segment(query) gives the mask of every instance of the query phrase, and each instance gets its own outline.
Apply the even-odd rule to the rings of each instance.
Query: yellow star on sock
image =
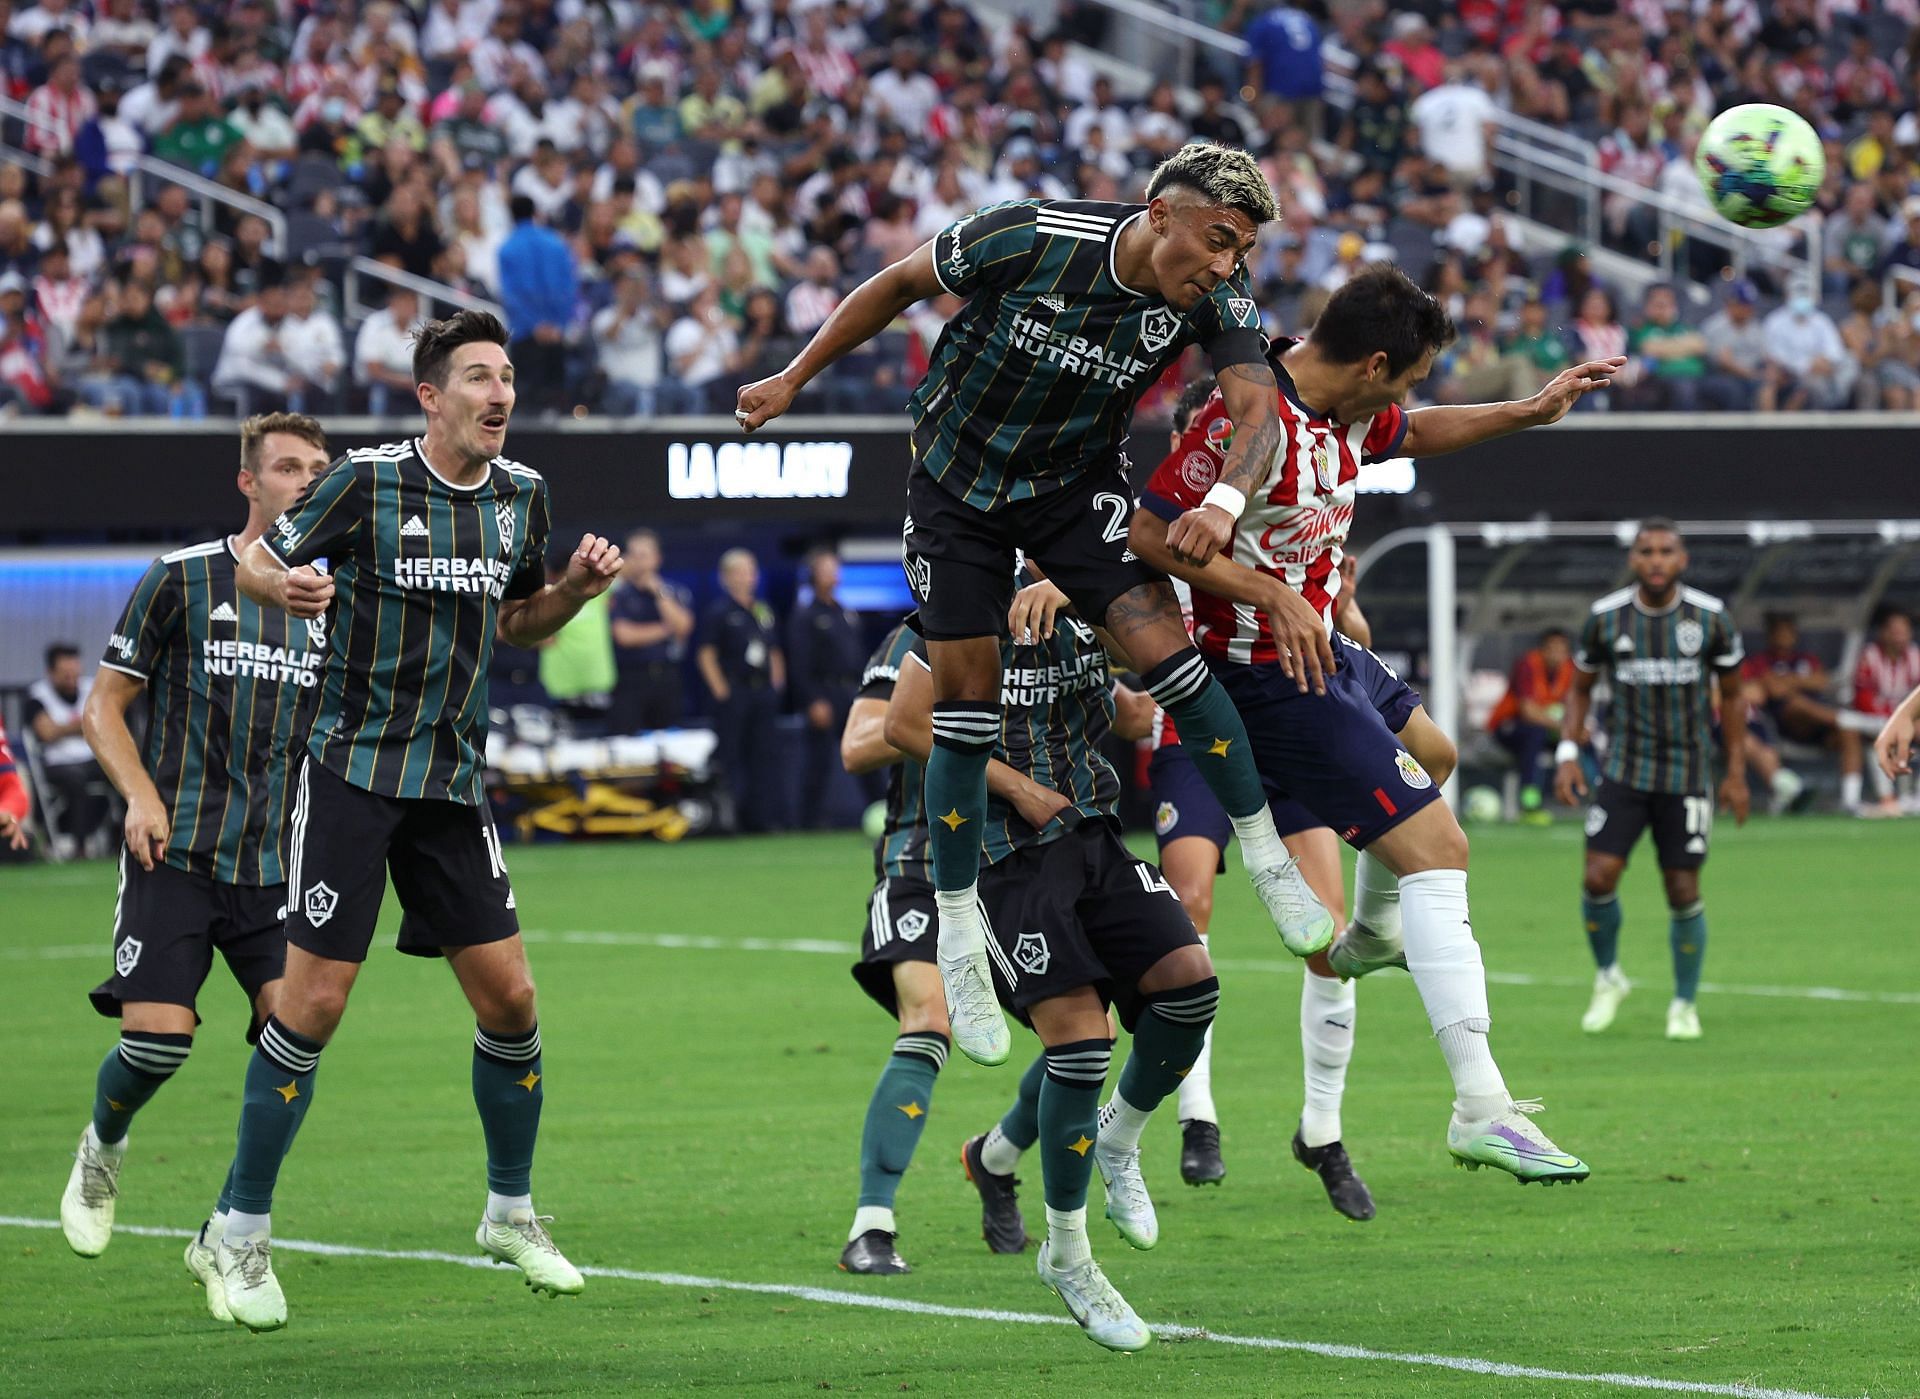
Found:
[[[1090,1150],[1094,1143],[1083,1134],[1077,1142],[1069,1144],[1068,1149],[1083,1157]]]
[[[274,1091],[282,1096],[285,1103],[289,1104],[300,1095],[296,1081],[290,1081],[286,1086],[274,1087]]]
[[[1225,738],[1216,738],[1208,750],[1211,756],[1226,757],[1232,740]]]
[[[957,831],[961,825],[965,824],[968,819],[959,814],[956,807],[947,814],[936,818],[948,826],[950,830]]]
[[[522,1087],[530,1093],[538,1083],[542,1076],[530,1069],[524,1078],[516,1081],[517,1085]]]
[[[1191,1065],[1189,1068],[1181,1070],[1177,1072],[1177,1078],[1184,1079],[1191,1073]]]
[[[107,1101],[110,1108],[117,1112],[125,1110],[125,1106],[118,1102],[109,1098]]]
[[[916,1102],[909,1102],[898,1106],[898,1110],[911,1119],[916,1119],[924,1114],[925,1110]]]

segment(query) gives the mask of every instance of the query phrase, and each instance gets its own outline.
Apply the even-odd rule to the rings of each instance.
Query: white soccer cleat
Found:
[[[1506,1110],[1486,1120],[1471,1123],[1454,1116],[1448,1127],[1448,1149],[1458,1165],[1474,1172],[1486,1165],[1512,1174],[1522,1184],[1538,1181],[1544,1185],[1581,1182],[1589,1177],[1590,1167],[1579,1158],[1563,1151],[1530,1120],[1543,1109],[1539,1100],[1511,1100]]]
[[[284,1294],[271,1266],[271,1243],[267,1235],[260,1234],[237,1240],[222,1236],[213,1246],[217,1272],[221,1282],[224,1302],[233,1321],[255,1333],[278,1329],[287,1325],[288,1313]]]
[[[1256,892],[1266,907],[1287,950],[1297,957],[1308,957],[1327,948],[1333,941],[1336,925],[1330,913],[1312,891],[1299,869],[1297,860],[1290,858],[1280,864],[1250,871],[1251,879]]]
[[[544,1226],[553,1216],[536,1216],[529,1208],[517,1207],[509,1212],[508,1220],[503,1223],[483,1217],[476,1233],[476,1244],[497,1262],[520,1268],[530,1289],[553,1296],[578,1294],[584,1290],[584,1277],[560,1252]]]
[[[1630,992],[1631,985],[1617,964],[1596,973],[1592,998],[1582,1018],[1581,1027],[1587,1034],[1598,1034],[1609,1028],[1615,1020],[1620,1004]]]
[[[1005,1063],[1011,1052],[1011,1035],[995,993],[985,950],[953,959],[937,955],[954,1044],[971,1059],[984,1065],[995,1066]]]
[[[1106,1213],[1126,1242],[1136,1250],[1153,1249],[1158,1239],[1157,1215],[1141,1172],[1139,1150],[1121,1151],[1096,1142],[1094,1157],[1105,1187],[1107,1200]]]
[[[214,1320],[231,1323],[235,1320],[226,1300],[224,1283],[218,1267],[217,1246],[220,1235],[213,1232],[213,1220],[204,1222],[198,1234],[187,1244],[184,1257],[187,1270],[204,1290],[207,1309]]]
[[[1667,1015],[1666,1039],[1678,1041],[1694,1041],[1702,1038],[1702,1031],[1696,1006],[1692,1001],[1676,998],[1670,1004]]]
[[[90,1122],[83,1130],[75,1154],[75,1160],[61,1203],[61,1223],[66,1239],[74,1253],[84,1257],[98,1257],[110,1242],[115,1217],[117,1182],[124,1152],[103,1152]]]
[[[1327,959],[1330,967],[1342,981],[1354,980],[1387,967],[1407,968],[1403,939],[1396,937],[1388,940],[1358,922],[1351,924],[1327,952]]]
[[[1111,1350],[1129,1352],[1143,1350],[1151,1343],[1152,1333],[1103,1274],[1099,1266],[1091,1257],[1076,1267],[1056,1269],[1051,1265],[1050,1238],[1038,1247],[1037,1271],[1041,1281],[1060,1297],[1072,1317],[1095,1342]]]

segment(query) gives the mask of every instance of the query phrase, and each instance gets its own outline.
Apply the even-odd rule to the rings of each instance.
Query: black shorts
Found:
[[[851,974],[864,991],[892,1015],[898,1016],[898,1001],[891,968],[899,962],[935,963],[938,933],[937,910],[933,887],[925,880],[888,877],[876,886],[869,898],[867,924],[862,935],[860,961],[853,966]]]
[[[153,1002],[195,1008],[198,994],[211,969],[213,952],[218,949],[248,999],[250,1013],[260,989],[284,973],[286,885],[252,886],[226,884],[161,863],[148,872],[122,850],[114,924],[114,974],[88,994],[99,1014],[118,1018],[125,1003]]]
[[[1163,578],[1134,555],[1126,543],[1134,502],[1133,487],[1117,460],[1109,471],[1091,472],[1065,487],[988,512],[969,505],[934,481],[919,464],[918,447],[907,485],[907,520],[903,535],[903,564],[919,606],[922,636],[934,641],[1003,635],[1014,590],[1015,549],[1024,551],[1070,599],[1083,620],[1102,625],[1111,602],[1135,588]]]
[[[1053,842],[1020,850],[981,873],[978,888],[990,924],[987,948],[1000,1001],[1027,1023],[1030,1006],[1086,986],[1093,986],[1131,1032],[1142,1002],[1137,983],[1171,951],[1202,944],[1187,913],[1157,867],[1135,858],[1109,825],[1087,821]]]
[[[1626,859],[1644,831],[1651,827],[1659,867],[1664,870],[1699,870],[1707,860],[1715,802],[1712,795],[1646,792],[1603,779],[1594,795],[1585,822],[1587,851]]]
[[[443,948],[485,944],[514,936],[519,930],[513,895],[489,808],[433,799],[397,799],[355,787],[308,756],[301,761],[295,796],[286,931],[287,942],[327,959],[360,962],[367,956],[390,872],[404,912],[396,944],[410,955],[439,956]]]

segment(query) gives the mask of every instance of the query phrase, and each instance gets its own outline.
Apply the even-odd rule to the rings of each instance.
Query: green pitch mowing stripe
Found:
[[[1745,1399],[1831,1399],[1813,1392],[1733,1383],[1690,1382],[1617,1372],[1572,1372],[1468,1357],[1384,1351],[1366,1347],[1268,1337],[1231,1335],[1185,1326],[1149,1323],[1157,1338],[1263,1350],[1295,1352],[1331,1359],[1430,1367],[1498,1378],[1592,1384],[1632,1390]],[[1057,1314],[954,1306],[794,1284],[748,1282],[678,1273],[584,1266],[579,1271],[587,1276],[687,1288],[782,1296],[820,1304],[1013,1325],[1071,1326],[1072,1318]],[[429,1262],[481,1269],[498,1266],[488,1257],[431,1250],[387,1250],[312,1241],[275,1239],[275,1250],[342,1258]],[[117,1225],[115,1234],[170,1239],[192,1238],[195,1230]],[[0,1215],[0,1227],[58,1231],[58,1220]]]

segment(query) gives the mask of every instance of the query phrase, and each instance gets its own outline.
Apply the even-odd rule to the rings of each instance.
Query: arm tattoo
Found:
[[[1270,407],[1265,419],[1249,426],[1235,421],[1235,437],[1221,472],[1220,481],[1250,497],[1254,495],[1284,437],[1283,429],[1276,413]],[[1221,370],[1219,375],[1224,389],[1226,380],[1233,379],[1258,388],[1270,406],[1279,389],[1273,373],[1265,364],[1237,364]]]

